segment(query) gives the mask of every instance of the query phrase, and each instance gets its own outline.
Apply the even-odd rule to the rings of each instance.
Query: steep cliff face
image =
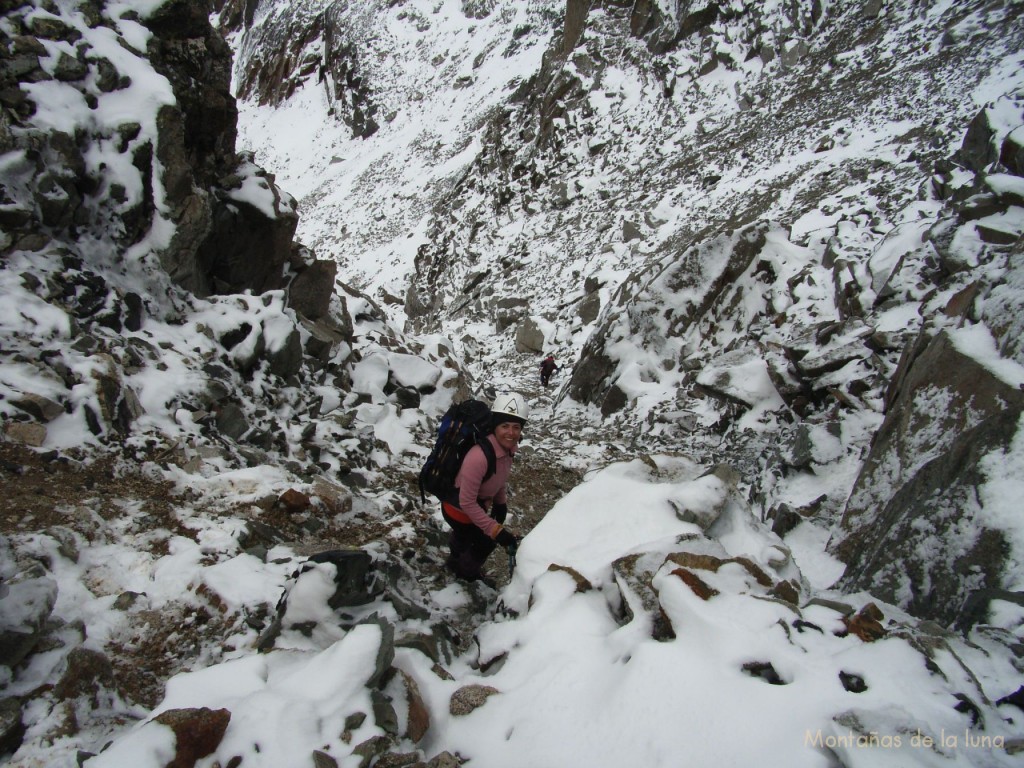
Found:
[[[375,10],[372,4],[315,2],[292,4],[268,4],[256,13],[254,4],[239,18],[229,8],[222,11],[223,27],[234,31],[243,30],[241,56],[246,63],[238,72],[237,92],[240,98],[254,101],[264,106],[278,106],[291,97],[305,84],[316,84],[331,105],[329,114],[349,126],[353,137],[366,138],[378,130],[380,117],[371,87],[362,71],[366,51],[362,50],[359,33],[372,28]]]

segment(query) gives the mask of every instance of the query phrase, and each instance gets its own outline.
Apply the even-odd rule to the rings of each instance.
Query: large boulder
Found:
[[[58,590],[57,583],[37,567],[24,574],[17,574],[7,583],[0,582],[6,588],[0,596],[0,664],[13,670],[33,652],[43,635],[45,622],[49,619],[56,603]],[[10,571],[11,560],[0,559],[0,576]],[[1,540],[0,549],[6,546],[6,540]],[[0,558],[4,558],[4,551],[0,550]]]
[[[314,260],[311,264],[305,265],[292,280],[288,287],[288,305],[304,317],[313,321],[319,320],[328,314],[331,298],[333,297],[338,265],[334,260]]]
[[[270,650],[282,634],[294,631],[310,637],[319,624],[331,624],[324,631],[333,633],[335,625],[349,629],[354,623],[351,613],[339,618],[333,611],[349,610],[369,603],[379,596],[384,587],[382,579],[373,566],[373,557],[361,548],[320,552],[310,557],[293,575],[290,584],[279,600],[276,616],[259,641],[259,650]]]
[[[940,330],[932,335],[925,334],[905,356],[892,384],[889,409],[853,490],[841,522],[842,537],[831,548],[848,566],[840,586],[848,590],[864,589],[915,614],[949,624],[971,618],[961,615],[971,593],[1003,589],[1010,550],[1005,534],[992,523],[1001,500],[986,491],[991,456],[1012,450],[1024,405],[1024,392],[969,352],[957,331]]]
[[[195,765],[197,760],[213,753],[221,742],[231,719],[231,712],[226,709],[213,710],[205,708],[164,710],[151,721],[172,729],[175,735],[175,758],[169,765],[175,768]]]
[[[195,253],[197,273],[181,283],[199,295],[239,293],[249,290],[260,293],[281,288],[284,284],[284,267],[288,260],[298,219],[295,200],[278,189],[272,176],[254,164],[250,154],[242,153],[231,173],[212,189],[213,210],[209,234]]]
[[[545,338],[544,331],[537,319],[533,317],[526,317],[519,325],[516,331],[515,342],[516,350],[520,352],[533,352],[538,353],[543,351]]]

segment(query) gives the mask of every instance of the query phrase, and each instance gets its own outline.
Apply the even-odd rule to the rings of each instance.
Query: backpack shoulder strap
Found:
[[[484,482],[496,473],[496,456],[494,448],[489,439],[485,438],[478,441],[477,445],[480,447],[487,461],[487,469],[483,478]]]

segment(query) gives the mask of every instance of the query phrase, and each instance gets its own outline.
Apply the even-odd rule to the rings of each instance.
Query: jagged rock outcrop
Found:
[[[623,409],[635,395],[618,370],[618,361],[605,350],[624,342],[638,349],[652,350],[645,370],[637,373],[642,378],[658,370],[666,371],[680,368],[688,354],[686,340],[695,325],[707,321],[724,310],[713,311],[713,307],[729,298],[735,283],[749,269],[765,245],[766,226],[754,226],[733,235],[727,235],[690,250],[681,258],[672,255],[654,268],[654,275],[648,279],[639,273],[621,287],[613,301],[616,311],[608,311],[583,351],[578,365],[574,368],[568,391],[569,395],[580,402],[598,404],[605,415]],[[667,298],[679,294],[685,297],[674,307]],[[756,319],[752,313],[743,319],[750,323]],[[659,308],[667,304],[667,308],[656,318]]]
[[[146,21],[154,36],[149,58],[157,72],[166,76],[171,85],[177,105],[163,108],[158,117],[157,155],[165,169],[164,177],[171,218],[178,225],[172,246],[161,253],[161,262],[174,281],[199,296],[254,290],[260,293],[285,286],[284,267],[291,250],[297,219],[294,201],[275,186],[274,177],[257,166],[251,153],[235,153],[237,109],[230,91],[231,52],[223,38],[209,23],[209,8],[192,3],[168,1]]]
[[[246,464],[260,461],[268,450],[302,458],[315,473],[322,448],[306,434],[288,439],[266,398],[317,412],[324,397],[298,385],[300,380],[350,393],[358,325],[383,320],[381,309],[353,288],[336,293],[337,266],[295,242],[296,204],[247,151],[235,151],[237,108],[230,92],[231,52],[220,33],[211,28],[207,5],[170,0],[144,13],[102,3],[14,4],[0,33],[0,162],[5,170],[0,180],[0,252],[6,268],[0,275],[4,297],[27,308],[5,319],[4,361],[19,366],[24,383],[2,404],[6,437],[40,448],[55,431],[74,423],[102,443],[114,444],[167,418],[198,440],[218,442],[208,453]],[[434,376],[415,376],[412,386],[364,393],[365,398],[401,400],[403,407],[442,384],[440,368],[452,365],[450,351],[439,352]],[[137,443],[183,465],[194,466],[198,458],[179,438]],[[168,351],[148,341],[166,322],[192,335],[188,350]],[[144,376],[150,369],[172,373],[164,357],[169,354],[191,373],[163,386]],[[381,359],[409,352],[405,341],[387,337]],[[354,479],[349,463],[335,469]],[[357,454],[373,444],[363,435]],[[336,427],[350,434],[351,422]],[[264,372],[276,383],[267,389]]]
[[[237,107],[230,90],[232,53],[224,37],[209,24],[209,3],[171,0],[160,5],[144,22],[153,35],[147,48],[148,58],[155,70],[168,79],[174,93],[182,124],[182,137],[186,158],[199,186],[205,188],[221,175],[234,156],[236,139]]]
[[[834,550],[849,566],[843,585],[851,589],[863,588],[918,615],[934,618],[946,624],[959,620],[968,597],[976,591],[1001,587],[1010,551],[1002,533],[986,523],[985,507],[1000,500],[984,501],[985,456],[1011,449],[1024,403],[1019,387],[1000,380],[970,355],[961,352],[955,339],[941,330],[933,338],[925,338],[906,358],[887,417],[878,433],[843,517],[844,536]]]
[[[722,169],[733,168],[736,178],[749,177],[757,163],[789,154],[795,146],[809,143],[837,145],[829,124],[841,115],[871,111],[879,93],[902,89],[875,43],[886,23],[871,9],[824,7],[819,3],[794,3],[769,15],[760,4],[567,3],[561,34],[545,55],[539,73],[519,85],[510,103],[492,111],[475,164],[456,180],[428,243],[418,252],[415,288],[410,289],[407,307],[411,328],[432,328],[444,318],[484,315],[499,298],[533,292],[543,295],[555,286],[525,282],[513,265],[540,248],[573,262],[581,280],[597,275],[601,267],[641,272],[668,255],[772,215],[780,191],[766,188],[715,207],[717,212],[685,227],[673,221],[670,236],[656,231],[670,221],[651,210],[650,200],[670,200],[677,194],[698,198],[714,190],[716,199],[732,197],[719,183]],[[633,128],[608,118],[611,113],[632,114],[650,110],[653,122],[682,125],[687,107],[682,92],[704,99],[705,81],[717,70],[737,79],[735,107],[674,139],[668,129],[664,139],[674,148],[663,157],[642,152]],[[557,220],[571,223],[572,238],[552,238],[546,231],[506,242],[503,263],[479,263],[482,248],[477,244],[491,217],[560,213]],[[871,169],[859,161],[839,162],[835,172],[801,180],[806,202],[824,199]],[[869,50],[875,88],[864,89],[828,62],[860,44]],[[565,312],[557,321],[564,338],[576,328],[583,287],[567,275],[559,292]],[[635,102],[620,90],[609,62],[609,50],[621,50],[638,69]],[[789,80],[788,73],[798,64],[833,72],[828,87]],[[926,139],[909,150],[927,174],[940,153]],[[837,291],[851,293],[851,261],[844,260],[834,268]],[[619,189],[604,189],[593,167],[622,169]],[[636,36],[644,38],[654,54],[649,61],[631,52]],[[891,168],[910,189],[922,182],[907,175],[907,168]],[[745,157],[737,148],[755,144],[772,149]],[[489,272],[491,278],[470,286],[469,275]],[[841,311],[848,315],[858,312],[846,296]],[[969,55],[952,36],[949,51]],[[707,88],[708,112],[718,109]],[[955,13],[940,22],[954,26]],[[776,104],[770,120],[765,105]],[[921,111],[934,105],[918,102]]]
[[[0,244],[7,253],[17,250],[51,254],[59,248],[93,267],[108,253],[136,249],[127,259],[132,263],[154,253],[175,283],[198,295],[281,288],[297,217],[293,202],[248,155],[235,153],[237,111],[230,90],[231,52],[221,35],[210,27],[206,6],[171,0],[139,20],[152,35],[148,49],[135,33],[136,18],[86,2],[62,11],[34,12],[35,4],[29,2],[9,12],[1,46],[7,64],[2,70],[5,118],[0,128],[6,173],[3,185],[4,235]],[[126,99],[153,105],[154,112],[124,117],[117,105]],[[120,46],[109,48],[109,34]],[[155,296],[165,291],[154,285]]]
[[[236,13],[223,21],[228,27],[242,27],[246,35],[243,55],[247,61],[247,67],[240,73],[239,96],[266,105],[277,105],[288,99],[303,83],[315,79],[333,106],[332,114],[351,128],[353,136],[363,138],[373,135],[379,128],[378,107],[375,102],[371,82],[362,71],[360,46],[351,37],[352,13],[374,13],[371,7],[364,10],[330,6],[314,13],[298,5],[274,8],[258,19],[247,10],[240,19]]]
[[[973,171],[973,181],[951,195],[949,214],[929,234],[950,281],[965,286],[937,310],[915,341],[907,346],[887,392],[886,413],[842,517],[842,534],[832,548],[849,566],[842,584],[851,589],[864,588],[919,615],[965,626],[985,620],[989,599],[1021,600],[1021,586],[1008,565],[1016,556],[1001,519],[1012,502],[999,491],[1003,478],[993,477],[987,467],[993,456],[1015,456],[1020,417],[1024,407],[1018,338],[1021,304],[1007,297],[1020,282],[1023,226],[1012,214],[1018,201],[993,192],[993,185],[1000,189],[1024,189],[1024,180],[999,159],[1013,156],[1013,131],[1024,122],[1024,108],[1011,101],[983,110],[971,124],[957,158]],[[997,238],[984,234],[997,228],[1009,237]]]
[[[927,358],[919,355],[943,324],[937,324],[915,344],[916,326],[898,327],[880,319],[897,305],[918,303],[930,288],[949,302],[948,314],[991,325],[1002,353],[1019,350],[1004,329],[1018,326],[1019,310],[1011,300],[1016,270],[1007,268],[1020,248],[1019,181],[1015,175],[1020,117],[1013,94],[959,127],[966,137],[957,155],[920,166],[935,175],[906,182],[951,201],[949,211],[873,233],[856,221],[840,222],[827,240],[805,239],[798,231],[761,222],[735,227],[756,217],[753,199],[722,234],[709,229],[691,236],[654,239],[634,219],[622,221],[622,250],[636,254],[635,241],[657,243],[647,252],[672,251],[631,270],[596,322],[564,395],[597,406],[606,417],[626,412],[648,394],[651,384],[676,386],[676,400],[651,416],[652,423],[671,425],[681,434],[692,433],[695,418],[717,430],[743,432],[769,413],[778,424],[823,423],[839,413],[886,409],[887,415],[852,498],[826,501],[826,507],[847,506],[843,530],[858,532],[835,548],[851,566],[844,584],[850,588],[881,589],[880,594],[922,615],[945,621],[964,620],[962,605],[974,589],[1005,597],[1006,543],[969,500],[984,481],[977,468],[986,453],[1012,445],[1016,396],[1012,382],[987,395],[988,382],[998,381],[981,363],[947,358],[954,345],[938,339]],[[950,389],[950,410],[935,422],[925,406],[897,399],[914,358],[922,363],[914,386]],[[816,15],[789,19],[803,34],[828,35],[820,9]],[[743,231],[763,232],[751,254],[731,244]],[[756,474],[756,463],[736,439],[736,463]],[[445,255],[433,260],[433,271],[458,254],[454,243],[445,243]],[[952,370],[974,370],[974,377],[946,386]],[[915,541],[916,553],[897,553],[895,542]],[[798,473],[792,454],[782,460],[784,473]],[[985,414],[992,414],[991,428],[977,429]],[[755,452],[766,450],[752,434],[748,442]],[[889,485],[894,465],[903,468],[895,485]],[[961,167],[979,175],[965,184]],[[780,244],[788,253],[783,261],[773,256]],[[731,250],[735,266],[719,266]],[[934,439],[929,429],[958,438]],[[942,303],[921,308],[923,319]],[[946,554],[929,562],[937,547]]]

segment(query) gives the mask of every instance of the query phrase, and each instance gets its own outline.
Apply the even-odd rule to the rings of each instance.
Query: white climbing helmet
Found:
[[[510,420],[525,424],[529,414],[529,409],[524,399],[520,394],[513,392],[500,394],[496,397],[491,406],[492,414],[496,417],[495,421],[503,416],[511,417]]]

